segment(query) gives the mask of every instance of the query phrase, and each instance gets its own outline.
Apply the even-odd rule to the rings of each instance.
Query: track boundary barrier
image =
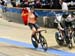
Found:
[[[38,16],[38,22],[37,22],[40,26],[44,26],[43,18],[44,16],[48,16],[49,18],[49,24],[50,22],[49,27],[54,27],[54,22],[55,16],[54,12],[58,13],[63,14],[63,11],[59,9],[60,10],[56,9],[35,9],[35,12]],[[1,12],[3,15],[4,19],[9,20],[7,21],[12,21],[18,23],[23,24],[22,17],[21,19],[22,8],[15,7],[11,8],[13,7],[6,7],[6,12]],[[75,10],[69,10],[69,12],[75,12]],[[2,9],[4,7],[0,5],[0,9]]]

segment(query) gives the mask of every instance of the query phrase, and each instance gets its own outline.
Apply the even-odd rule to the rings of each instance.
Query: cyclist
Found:
[[[37,19],[38,17],[34,11],[34,8],[30,9],[29,7],[28,9],[28,25],[32,31],[32,37],[35,37],[36,40],[38,41],[36,37],[36,31],[37,33],[38,29],[40,29],[39,25],[37,23]]]
[[[69,12],[64,12],[66,13],[62,15],[62,19],[61,22],[58,22],[58,29],[61,34],[63,40],[64,36],[66,41],[66,42],[68,45],[70,41],[69,40],[67,35],[66,34],[65,30],[66,30],[70,27],[71,29],[72,25],[72,22],[74,18],[73,19],[72,14],[67,13]]]

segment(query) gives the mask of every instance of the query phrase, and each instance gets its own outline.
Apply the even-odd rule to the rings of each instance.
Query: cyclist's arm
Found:
[[[63,30],[64,30],[64,27],[63,29],[60,23],[58,23],[58,29]]]

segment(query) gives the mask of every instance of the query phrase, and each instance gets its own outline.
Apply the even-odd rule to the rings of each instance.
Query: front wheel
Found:
[[[40,36],[40,41],[41,45],[45,52],[46,50],[47,52],[48,47],[46,39],[45,40],[44,36]]]
[[[35,48],[38,48],[38,43],[35,38],[36,37],[31,37],[31,39],[32,43]]]
[[[62,37],[59,36],[59,32],[56,32],[55,34],[55,38],[58,45],[62,46],[64,43],[64,39],[59,39]]]

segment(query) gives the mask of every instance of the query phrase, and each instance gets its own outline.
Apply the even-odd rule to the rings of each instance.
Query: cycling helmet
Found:
[[[66,13],[63,13],[62,17],[64,18],[68,18],[66,17],[70,14],[68,12],[64,12]]]

